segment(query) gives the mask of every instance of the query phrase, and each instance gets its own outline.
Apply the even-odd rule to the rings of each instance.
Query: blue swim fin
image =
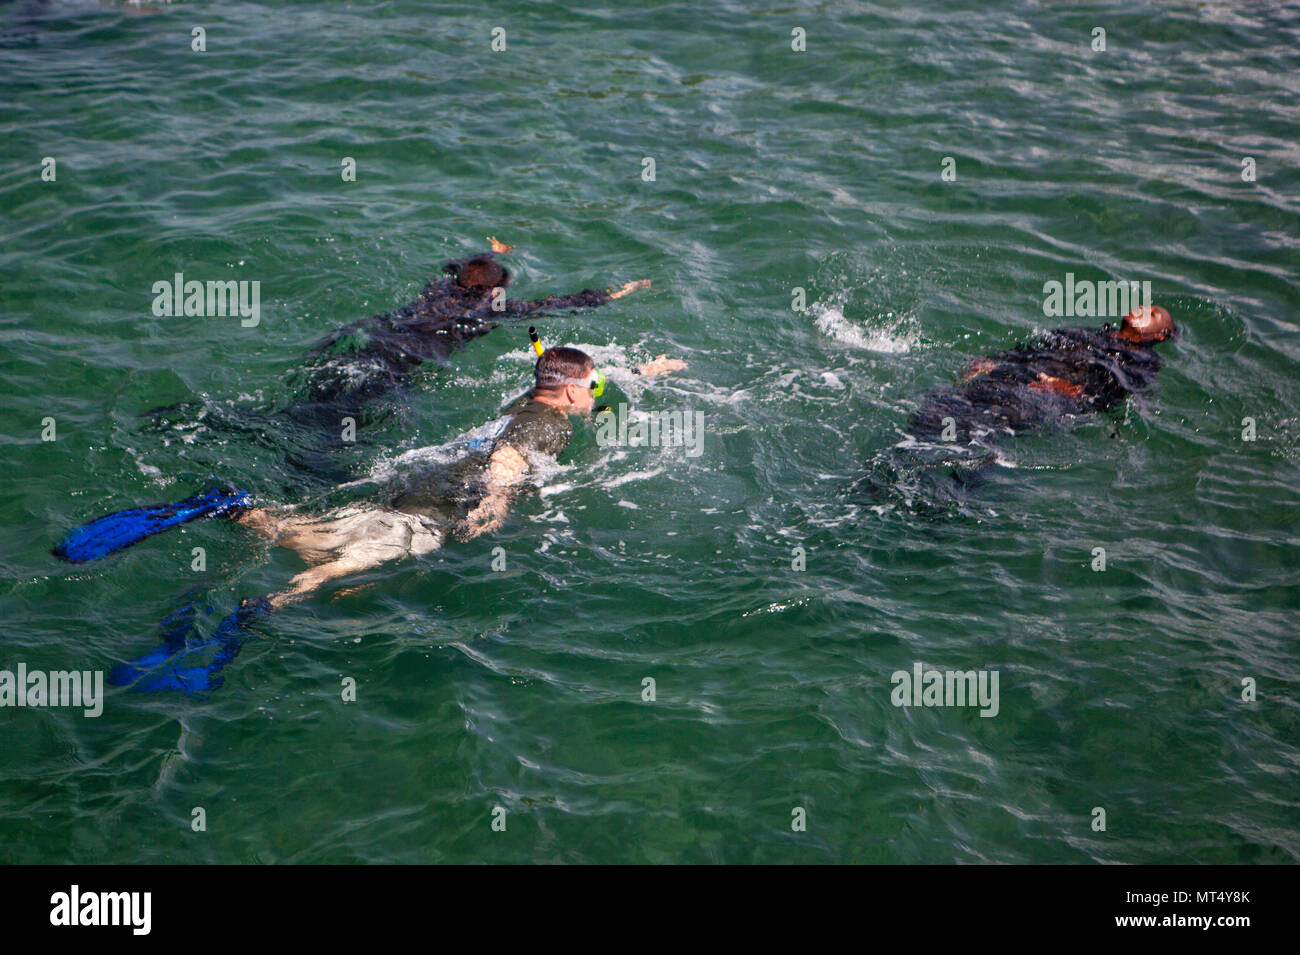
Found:
[[[248,506],[252,493],[240,488],[214,488],[177,503],[133,508],[104,516],[75,528],[51,551],[55,556],[73,563],[81,563],[102,557],[130,546],[148,537],[197,518],[211,516]]]
[[[267,597],[245,599],[238,609],[222,620],[210,638],[190,646],[186,638],[193,626],[194,612],[192,607],[185,607],[168,617],[160,628],[165,642],[161,646],[135,660],[116,666],[109,677],[110,685],[123,686],[134,684],[131,690],[139,692],[178,690],[190,695],[222,686],[223,680],[217,673],[234,659],[252,634],[246,626],[253,617],[269,613],[272,608]]]
[[[191,601],[170,614],[159,623],[158,631],[163,643],[151,652],[133,661],[115,666],[109,677],[109,685],[124,686],[136,680],[146,672],[185,650],[190,635],[194,630],[198,611],[195,603]],[[209,605],[202,608],[205,616],[213,611]],[[197,590],[192,590],[189,596],[195,597]]]

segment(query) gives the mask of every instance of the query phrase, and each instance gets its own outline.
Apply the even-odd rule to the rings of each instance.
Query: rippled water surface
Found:
[[[652,384],[617,372],[614,394],[641,409],[703,412],[704,448],[600,448],[589,423],[501,534],[372,572],[269,618],[207,699],[111,691],[97,720],[71,710],[0,709],[0,861],[153,862],[1292,862],[1300,857],[1297,489],[1300,485],[1300,7],[1263,2],[577,5],[368,3],[131,4],[19,1],[0,6],[0,392],[4,397],[0,483],[0,668],[108,668],[151,647],[159,619],[195,596],[223,615],[242,597],[277,590],[302,565],[222,520],[190,526],[93,565],[60,565],[48,551],[69,527],[111,509],[187,496],[216,475],[276,499],[306,500],[324,486],[284,463],[308,438],[289,429],[224,427],[244,408],[282,404],[304,350],[333,327],[405,303],[445,260],[478,251],[489,234],[515,244],[513,295],[528,298],[649,278],[654,286],[596,311],[539,321],[548,342],[577,344],[615,368],[664,352],[690,362],[682,375]],[[1019,440],[960,501],[895,484],[884,459],[919,398],[969,360],[1044,327],[1043,282],[1145,279],[1181,327],[1156,390],[1116,414]],[[500,329],[418,377],[409,399],[339,459],[354,478],[384,477],[403,453],[440,445],[486,421],[530,380],[522,330]],[[916,665],[1000,673],[999,713],[892,706],[890,674]],[[151,287],[174,275],[261,282],[261,319],[153,317]],[[181,403],[162,427],[143,412]],[[190,570],[192,547],[207,548],[207,571]],[[506,833],[490,830],[493,807],[508,810]],[[42,158],[57,159],[57,181],[41,181]],[[205,28],[207,52],[191,51],[192,27]]]

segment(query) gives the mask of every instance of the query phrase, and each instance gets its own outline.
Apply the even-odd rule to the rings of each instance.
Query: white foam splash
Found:
[[[157,483],[165,485],[164,474],[160,468],[146,462],[141,454],[133,448],[128,447],[125,450],[129,453],[140,472],[147,477],[151,478]]]
[[[473,449],[487,446],[505,426],[506,422],[498,418],[470,430],[442,444],[415,448],[394,457],[382,457],[372,465],[367,477],[343,484],[340,488],[352,488],[372,483],[385,483],[393,479],[401,472],[417,468],[444,466],[457,460]]]
[[[815,316],[815,324],[822,333],[843,343],[858,348],[883,353],[906,353],[919,343],[919,333],[905,317],[894,316],[882,328],[864,328],[846,318],[839,306],[820,303],[813,303],[808,310]]]
[[[631,482],[647,480],[664,472],[666,468],[661,467],[650,470],[636,471],[606,480],[603,483],[605,487],[617,487]]]

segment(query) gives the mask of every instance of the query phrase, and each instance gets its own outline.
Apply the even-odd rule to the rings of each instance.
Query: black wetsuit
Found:
[[[451,277],[428,283],[416,299],[396,311],[355,322],[340,329],[316,344],[309,356],[307,379],[290,414],[296,418],[325,418],[333,428],[340,415],[358,411],[361,406],[405,384],[412,372],[426,361],[447,359],[456,349],[497,327],[502,319],[517,319],[537,313],[598,307],[612,300],[608,292],[588,289],[572,295],[554,296],[535,301],[502,300],[500,310],[494,310],[490,288],[463,288]],[[449,263],[449,269],[462,263]]]
[[[588,289],[573,295],[552,296],[536,301],[501,300],[502,310],[493,310],[491,287],[461,288],[454,277],[466,263],[492,256],[485,254],[445,265],[448,277],[428,283],[414,300],[398,310],[346,325],[316,344],[301,368],[288,375],[286,383],[293,396],[287,405],[270,408],[220,402],[185,402],[149,411],[153,430],[170,434],[173,430],[210,431],[224,442],[230,433],[247,436],[280,450],[292,471],[273,493],[282,497],[298,494],[304,481],[312,485],[329,486],[349,482],[365,458],[368,438],[379,432],[373,427],[395,411],[393,399],[423,362],[446,359],[461,346],[495,328],[500,322],[541,313],[597,307],[613,300],[608,292]],[[348,417],[354,418],[356,439],[349,443],[342,438]]]
[[[935,442],[949,440],[959,445],[992,443],[999,435],[1014,434],[1045,423],[1114,406],[1133,393],[1144,391],[1152,384],[1162,364],[1151,343],[1126,342],[1106,327],[1099,329],[1067,328],[1055,330],[1010,350],[991,356],[992,369],[980,372],[964,383],[930,392],[909,420],[908,434],[919,440]],[[1077,387],[1077,395],[1031,386],[1042,373]],[[945,418],[952,418],[950,433],[945,439]]]

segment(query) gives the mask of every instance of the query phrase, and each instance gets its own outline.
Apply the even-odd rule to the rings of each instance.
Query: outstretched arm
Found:
[[[688,366],[686,362],[680,359],[669,358],[665,355],[661,354],[651,361],[633,368],[633,373],[641,376],[652,377],[686,369]]]
[[[615,290],[597,290],[587,289],[573,295],[551,296],[544,299],[530,302],[509,300],[505,303],[505,307],[499,314],[510,317],[522,317],[538,312],[572,310],[598,307],[608,302],[625,296],[636,290],[650,287],[650,280],[639,280],[627,283]]]
[[[509,445],[501,445],[492,453],[487,466],[485,494],[476,507],[472,509],[456,530],[457,537],[465,542],[483,534],[497,530],[505,520],[514,491],[522,481],[528,469],[528,463],[521,453]]]
[[[651,287],[651,280],[635,280],[626,283],[618,289],[608,292],[610,299],[618,299],[637,290]]]

